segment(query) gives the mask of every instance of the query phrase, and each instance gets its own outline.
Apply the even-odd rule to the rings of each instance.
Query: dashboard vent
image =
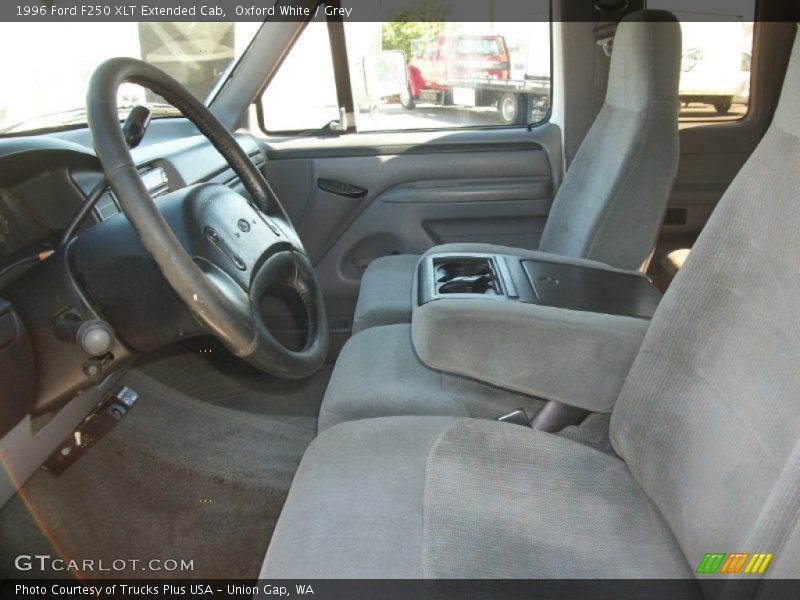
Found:
[[[266,162],[264,156],[260,151],[256,151],[249,154],[249,157],[256,167],[260,170],[262,169]]]
[[[266,163],[264,156],[260,151],[257,150],[248,154],[251,161],[258,170],[263,173],[263,168]],[[229,179],[225,180],[225,184],[230,187],[233,188],[241,184],[241,180],[231,168],[226,172],[232,175]]]
[[[140,176],[147,190],[153,198],[157,198],[170,192],[169,183],[169,178],[167,173],[162,167],[146,167],[139,170]],[[95,213],[101,222],[119,213],[120,209],[118,201],[112,190],[108,189],[99,199],[95,207]]]
[[[169,178],[167,173],[162,167],[154,167],[140,170],[140,176],[146,188],[152,197],[155,198],[162,196],[170,191],[169,184]]]
[[[103,221],[119,213],[120,211],[118,207],[116,199],[111,191],[109,190],[100,197],[97,202],[94,209],[97,216],[100,221]]]

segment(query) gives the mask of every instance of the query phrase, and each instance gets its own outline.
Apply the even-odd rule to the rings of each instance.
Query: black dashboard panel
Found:
[[[45,149],[34,145],[31,150],[15,149],[9,154],[3,154],[2,142],[0,142],[0,258],[11,255],[28,246],[34,246],[55,237],[85,200],[82,190],[75,186],[70,174],[76,170],[100,169],[96,158],[84,153],[59,148]]]
[[[63,139],[57,135],[0,139],[0,270],[28,248],[32,253],[54,243],[61,232],[92,190],[103,178],[101,166],[91,147],[88,132],[81,130],[62,134],[72,139]],[[206,139],[197,134],[177,139],[157,135],[159,127],[153,126],[157,132],[132,152],[147,187],[154,198],[197,182],[212,181],[236,186],[238,181],[234,173]],[[101,198],[85,226],[104,220],[118,213],[119,206],[112,191],[108,190]],[[264,165],[264,158],[255,141],[248,135],[238,135],[237,139],[260,168]],[[186,124],[180,131],[192,133]]]
[[[439,299],[514,301],[566,309],[647,319],[651,319],[661,299],[661,295],[650,279],[643,274],[602,269],[591,266],[508,255],[476,254],[430,254],[422,259],[418,268],[418,303],[422,304]]]
[[[89,131],[79,130],[43,136],[0,138],[0,296],[9,302],[0,303],[0,427],[4,431],[26,414],[42,414],[56,409],[96,381],[86,371],[86,355],[73,343],[59,339],[53,325],[65,311],[77,314],[81,320],[105,319],[100,306],[81,282],[70,247],[59,247],[63,232],[75,214],[84,206],[91,191],[104,181],[102,168],[92,149]],[[238,177],[205,137],[199,135],[185,120],[171,119],[172,123],[153,123],[142,145],[131,152],[146,186],[154,198],[197,183],[210,182],[225,184],[246,195]],[[89,213],[78,235],[91,236],[93,226],[109,219],[123,220],[113,190],[106,190],[96,210]],[[113,349],[102,357],[104,373],[128,363],[136,353],[120,339]],[[236,135],[238,142],[261,170],[266,161],[254,139],[247,135]],[[142,279],[134,276],[129,280],[130,293],[124,296],[135,306]],[[96,249],[113,263],[114,245],[113,235]],[[146,252],[139,261],[154,274],[155,288],[161,275]],[[178,323],[186,332],[197,323]],[[162,280],[166,299],[172,291]],[[152,320],[152,315],[142,314],[140,319]]]
[[[33,405],[36,382],[36,374],[31,346],[25,327],[9,302],[0,298],[0,437],[3,436],[29,413]]]

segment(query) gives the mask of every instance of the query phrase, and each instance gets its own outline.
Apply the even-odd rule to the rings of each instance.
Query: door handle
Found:
[[[349,198],[358,198],[363,197],[367,194],[368,190],[364,188],[347,183],[324,178],[317,178],[317,184],[320,190]]]

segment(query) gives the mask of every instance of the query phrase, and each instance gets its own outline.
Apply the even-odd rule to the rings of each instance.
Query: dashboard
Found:
[[[0,139],[0,456],[6,468],[0,470],[0,506],[16,492],[16,481],[25,481],[93,409],[114,390],[136,352],[117,340],[108,355],[89,360],[73,342],[58,340],[57,325],[70,322],[66,318],[56,321],[64,307],[75,310],[84,321],[101,318],[95,299],[85,295],[73,252],[58,249],[65,231],[79,211],[86,211],[88,198],[106,179],[86,128],[41,135]],[[212,145],[186,119],[161,119],[152,123],[141,145],[131,152],[143,183],[153,197],[168,205],[167,193],[201,182],[224,184],[248,196],[238,177]],[[118,238],[102,235],[101,229],[117,231],[126,227],[114,190],[106,188],[77,231],[78,238],[101,238],[105,245],[94,246],[103,260],[114,266],[114,252],[125,246]],[[158,316],[175,317],[180,328],[200,327],[195,322],[184,325],[169,306],[171,290],[149,263],[132,258],[151,279],[129,278],[117,282],[130,300],[148,292],[168,301],[157,314],[140,315],[150,327],[159,332]],[[260,171],[266,166],[265,155],[256,140],[247,134],[236,134],[237,141]],[[93,378],[83,367],[95,361],[110,366],[108,370]],[[137,310],[137,302],[130,301],[128,310]]]
[[[0,139],[0,292],[11,274],[7,272],[16,263],[30,256],[52,249],[58,244],[62,233],[96,186],[103,181],[102,169],[89,141],[73,134],[77,141],[61,136],[43,136]],[[178,139],[158,140],[135,149],[132,153],[144,185],[154,199],[194,183],[206,182],[223,183],[244,192],[237,177],[207,140],[196,134]],[[82,229],[109,219],[122,212],[112,189],[106,189],[83,224]],[[247,135],[238,135],[237,139],[259,169],[263,169],[266,160],[254,139]]]
[[[114,294],[125,286],[127,298],[142,297],[150,293],[162,299],[173,295],[149,259],[132,259],[137,275],[120,283],[114,254],[127,247],[119,236],[98,235],[101,223],[107,232],[129,229],[114,191],[106,186],[104,173],[85,129],[63,135],[0,138],[0,438],[28,412],[44,414],[58,408],[86,386],[87,368],[100,373],[104,367],[124,363],[131,355],[129,347],[118,344],[115,352],[108,353],[108,363],[95,364],[58,339],[61,326],[76,316],[101,318],[96,309],[99,301],[98,287],[109,286]],[[198,183],[224,184],[247,197],[240,179],[206,138],[185,121],[184,129],[174,126],[164,136],[153,135],[151,141],[131,151],[144,186],[156,201],[170,193]],[[93,268],[112,269],[104,274],[93,273],[96,286],[89,286],[76,262],[81,253],[71,251],[89,238],[100,238],[92,247]],[[237,141],[260,171],[267,162],[258,144],[250,135],[236,135]],[[74,235],[76,243],[66,248],[65,231],[72,231],[77,214],[84,216]],[[180,330],[191,328],[172,311],[164,308],[164,320],[175,322]],[[12,390],[22,371],[36,376],[34,383],[27,382],[21,390]],[[140,279],[145,273],[156,278],[143,290]],[[87,203],[99,190],[103,191],[90,211]],[[158,328],[157,315],[148,315],[151,326]],[[136,311],[136,303],[130,303],[129,311]]]

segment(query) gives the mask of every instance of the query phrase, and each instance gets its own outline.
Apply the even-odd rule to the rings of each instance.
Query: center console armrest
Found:
[[[629,316],[570,309],[525,302],[454,299],[442,298],[415,306],[412,318],[412,336],[414,347],[420,359],[431,368],[461,375],[525,394],[597,412],[611,411],[649,325],[649,320]]]
[[[642,273],[628,272],[585,261],[581,262],[543,253],[525,251],[518,253],[441,253],[424,255],[418,266],[412,321],[412,340],[419,358],[430,367],[478,380],[511,390],[594,412],[610,412],[616,400],[661,297],[649,278]]]

